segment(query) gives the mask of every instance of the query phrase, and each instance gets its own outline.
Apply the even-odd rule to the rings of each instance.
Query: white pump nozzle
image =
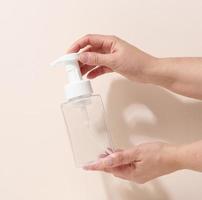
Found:
[[[68,76],[69,84],[68,83],[65,87],[65,96],[67,100],[69,100],[76,97],[89,95],[93,93],[92,89],[91,84],[89,80],[83,80],[82,77],[78,61],[78,55],[77,53],[73,53],[71,54],[67,54],[59,58],[53,62],[52,61],[51,66],[58,66],[56,65],[61,64],[65,65],[66,71]]]

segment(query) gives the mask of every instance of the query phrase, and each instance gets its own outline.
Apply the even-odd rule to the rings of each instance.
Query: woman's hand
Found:
[[[147,78],[146,73],[147,70],[154,65],[156,59],[133,46],[126,42],[114,36],[94,35],[88,35],[75,42],[72,46],[67,52],[70,53],[77,52],[84,48],[83,52],[79,54],[79,59],[80,63],[81,71],[83,75],[87,73],[88,78],[94,78],[105,73],[112,72],[114,71],[119,73],[131,80],[137,80],[141,82],[147,82]]]
[[[78,52],[82,49],[83,50],[79,57],[80,63],[81,71],[83,75],[88,73],[87,78],[94,78],[105,73],[113,72],[114,71],[119,73],[131,80],[158,85],[166,88],[181,95],[197,98],[202,100],[202,91],[199,86],[202,85],[202,58],[197,57],[193,58],[189,57],[175,58],[156,58],[140,50],[128,43],[114,36],[94,35],[88,35],[75,42],[69,50],[68,53]]]
[[[169,144],[158,142],[153,143],[149,143],[141,144],[130,149],[126,150],[119,151],[111,154],[103,158],[101,158],[96,162],[89,165],[84,166],[84,169],[89,170],[97,170],[107,172],[112,174],[117,177],[128,180],[134,181],[138,183],[144,183],[160,176],[173,172],[182,168],[181,164],[178,158],[178,147],[169,145]]]

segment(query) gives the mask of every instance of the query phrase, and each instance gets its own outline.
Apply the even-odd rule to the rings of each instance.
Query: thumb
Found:
[[[84,167],[84,169],[91,170],[103,170],[107,168],[112,168],[120,166],[129,164],[135,162],[137,159],[137,147],[130,149],[119,152],[117,152],[113,153],[106,157],[101,159],[94,163],[88,165]]]
[[[129,149],[117,152],[114,153],[109,155],[109,156],[104,159],[103,160],[102,166],[103,164],[104,166],[104,168],[111,167],[117,167],[122,165],[126,165],[131,163],[135,161],[137,157],[137,153],[136,148],[131,148],[133,149]]]
[[[108,67],[112,66],[113,62],[113,56],[110,54],[104,54],[93,52],[84,52],[79,54],[79,61],[83,63],[83,64],[90,65],[99,65],[110,66]]]

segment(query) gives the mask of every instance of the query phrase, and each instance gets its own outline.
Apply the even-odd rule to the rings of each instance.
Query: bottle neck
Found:
[[[87,95],[91,95],[93,92],[90,81],[88,80],[82,80],[82,81],[71,83],[66,85],[64,89],[65,91],[65,97],[67,100],[76,98],[80,98]]]
[[[72,99],[68,99],[68,102],[73,102],[78,101],[82,99],[88,98],[93,95],[91,94],[85,94],[87,95],[83,95],[71,98]]]

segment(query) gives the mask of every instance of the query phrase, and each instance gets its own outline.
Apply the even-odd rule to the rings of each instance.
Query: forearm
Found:
[[[177,157],[178,162],[181,169],[188,169],[202,172],[202,141],[197,141],[199,142],[191,143],[193,144],[184,145],[178,148]]]
[[[152,63],[150,63],[150,66],[146,68],[145,73],[147,77],[147,82],[161,86],[179,94],[186,96],[202,99],[202,58],[159,58],[161,59],[154,58]]]

